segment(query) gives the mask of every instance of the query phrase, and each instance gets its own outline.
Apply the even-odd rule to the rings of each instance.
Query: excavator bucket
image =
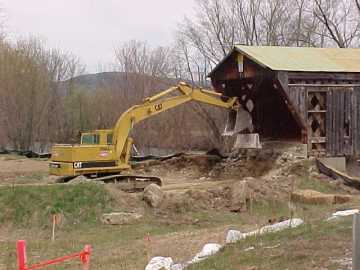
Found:
[[[249,134],[237,134],[236,140],[234,144],[233,149],[261,149],[262,147],[260,141],[259,134],[257,133],[253,133]]]
[[[247,111],[241,107],[238,109],[229,111],[223,136],[233,136],[241,132],[251,132],[253,131],[253,127],[251,114]]]
[[[235,110],[231,110],[228,112],[227,121],[226,119],[225,129],[222,135],[225,136],[233,136],[235,133],[235,128],[237,116],[237,111]]]
[[[254,131],[251,114],[247,111],[241,107],[237,110],[229,111],[228,116],[226,123],[225,129],[222,135],[227,136],[235,137],[236,135],[236,140],[233,149],[257,149],[261,148],[260,140],[259,138],[259,134],[252,132]]]

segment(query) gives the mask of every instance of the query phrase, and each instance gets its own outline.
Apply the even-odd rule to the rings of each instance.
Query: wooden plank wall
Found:
[[[326,151],[328,156],[334,156],[355,155],[360,156],[360,87],[342,86],[310,86],[290,85],[286,91],[292,104],[306,123],[307,121],[307,90],[317,91],[318,90],[327,91],[326,135],[327,139]],[[345,124],[347,118],[350,122],[350,136],[346,137]]]
[[[327,155],[334,156],[354,155],[354,143],[357,131],[355,126],[357,121],[354,117],[354,111],[356,108],[354,102],[354,92],[352,87],[328,87],[327,110]],[[349,137],[346,133],[345,124],[348,119],[349,123]]]
[[[291,86],[286,89],[285,90],[292,104],[304,122],[306,123],[307,119],[307,102],[306,91],[306,87],[302,86]]]
[[[360,157],[360,87],[354,87],[354,91],[352,101],[353,107],[352,111],[353,117],[353,128],[352,132],[354,140],[354,154],[359,157]]]

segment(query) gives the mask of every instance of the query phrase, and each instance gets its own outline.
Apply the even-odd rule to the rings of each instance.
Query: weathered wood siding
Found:
[[[353,155],[355,150],[354,145],[354,140],[356,137],[354,125],[355,125],[354,118],[352,113],[355,109],[353,103],[354,92],[353,87],[328,87],[327,112],[327,155],[334,156]],[[349,128],[346,128],[347,124]]]
[[[290,100],[295,109],[298,113],[304,122],[306,123],[307,118],[306,113],[307,115],[307,105],[306,107],[307,101],[306,96],[307,92],[305,86],[290,86],[286,89],[285,89]]]
[[[353,128],[354,146],[355,154],[356,156],[360,156],[360,87],[358,86],[356,87],[354,87],[353,100],[352,99],[353,107]]]
[[[355,155],[360,156],[360,87],[344,86],[335,86],[295,85],[289,85],[288,89],[285,89],[292,105],[304,121],[307,122],[308,112],[307,113],[308,101],[307,99],[309,91],[327,91],[326,126],[326,154],[329,156],[334,156]]]

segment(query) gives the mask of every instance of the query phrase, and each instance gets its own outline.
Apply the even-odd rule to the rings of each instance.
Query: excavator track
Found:
[[[128,175],[127,175],[112,175],[108,176],[100,177],[92,179],[92,181],[98,181],[103,182],[107,184],[115,184],[122,190],[126,192],[140,192],[144,190],[148,185],[152,184],[156,184],[160,186],[162,185],[162,181],[159,177],[151,176]]]
[[[99,177],[94,177],[86,176],[89,182],[102,182],[106,184],[116,184],[117,187],[123,191],[130,193],[141,192],[150,184],[156,184],[162,187],[162,182],[160,178],[155,176],[150,176],[128,175],[122,175],[119,174],[115,175],[110,175]],[[63,177],[58,180],[57,183],[71,183],[72,180],[76,179],[76,177]]]

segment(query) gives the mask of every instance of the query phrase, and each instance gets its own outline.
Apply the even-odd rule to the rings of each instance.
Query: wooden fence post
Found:
[[[352,269],[355,270],[360,270],[360,214],[358,213],[357,213],[353,215],[353,236],[352,255]]]

